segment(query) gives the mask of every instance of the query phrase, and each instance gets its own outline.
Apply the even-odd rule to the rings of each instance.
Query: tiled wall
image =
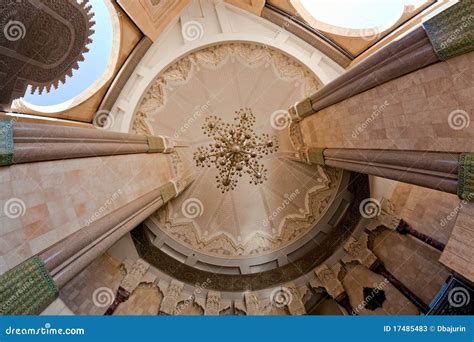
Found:
[[[333,148],[363,148],[442,151],[463,152],[474,151],[474,121],[474,103],[473,99],[474,87],[474,51],[440,63],[435,64],[384,84],[329,107],[303,120],[301,125],[305,141],[309,146]]]
[[[163,184],[171,178],[168,157],[162,154],[135,154],[127,155],[63,160],[46,162],[23,164],[0,168],[0,274],[38,253],[83,227],[98,217],[118,208]]]

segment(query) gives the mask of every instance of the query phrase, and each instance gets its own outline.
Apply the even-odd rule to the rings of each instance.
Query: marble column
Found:
[[[429,306],[425,303],[415,294],[385,268],[384,264],[366,247],[358,240],[352,237],[351,236],[344,246],[344,250],[353,258],[373,272],[381,275],[385,278],[398,290],[420,310],[420,312],[424,314],[428,312]]]
[[[0,118],[0,165],[4,166],[14,164],[64,159],[140,153],[169,153],[173,151],[175,144],[170,138],[163,136],[140,135],[107,131],[102,129],[85,128],[22,122],[17,121],[13,118]]]
[[[105,252],[124,235],[134,228],[167,202],[180,194],[192,181],[192,176],[174,180],[134,200],[93,222],[55,244],[38,255],[24,262],[0,276],[0,290],[5,288],[18,288],[18,292],[14,291],[1,291],[8,296],[0,296],[0,306],[8,305],[7,314],[38,314],[53,301],[57,298],[60,288],[92,262],[96,258]],[[117,305],[127,298],[125,291],[119,291]],[[23,294],[31,299],[31,303],[26,306]],[[127,286],[122,286],[127,292],[132,293]]]
[[[363,149],[328,148],[306,147],[295,153],[287,155],[289,158],[310,164],[329,166],[390,179],[455,194],[468,201],[474,201],[474,166],[474,153],[453,153],[422,151],[410,151]]]
[[[474,42],[472,38],[472,25],[474,5],[471,1],[460,1],[427,21],[420,27],[393,41],[353,67],[309,97],[298,102],[289,110],[293,120],[297,121],[314,114],[323,109],[382,84],[430,65],[474,50]]]
[[[325,264],[321,264],[323,265],[318,266],[314,271],[317,277],[328,294],[344,309],[348,315],[356,315],[352,307],[348,296],[342,284],[339,280],[334,272]]]

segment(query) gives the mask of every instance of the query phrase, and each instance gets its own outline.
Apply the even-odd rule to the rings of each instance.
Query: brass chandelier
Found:
[[[249,175],[250,179],[249,183],[257,185],[263,183],[267,178],[268,170],[260,162],[263,156],[276,152],[278,148],[278,142],[276,136],[271,136],[267,134],[262,134],[259,136],[252,130],[255,123],[255,117],[250,108],[245,108],[235,111],[234,124],[225,123],[219,118],[215,116],[210,116],[206,118],[203,128],[205,134],[215,141],[207,147],[199,147],[194,154],[194,159],[198,167],[210,167],[214,164],[219,173],[216,177],[217,183],[217,188],[224,192],[235,189],[238,182],[237,178],[242,176],[245,173]]]

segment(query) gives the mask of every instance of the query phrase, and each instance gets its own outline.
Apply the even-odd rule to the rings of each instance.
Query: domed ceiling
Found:
[[[294,134],[290,137],[290,121],[286,109],[304,96],[315,91],[322,84],[309,70],[293,59],[280,52],[264,46],[245,43],[228,43],[209,47],[192,53],[177,61],[156,77],[139,106],[134,123],[134,131],[141,133],[169,136],[177,141],[179,146],[173,158],[176,175],[194,173],[196,179],[187,190],[166,207],[158,211],[152,219],[158,229],[183,247],[214,259],[241,259],[259,257],[286,248],[310,231],[323,216],[332,204],[342,179],[342,171],[306,165],[287,159],[287,152],[294,151],[299,139]],[[249,107],[257,119],[253,131],[258,135],[265,133],[276,136],[279,144],[278,152],[262,157],[261,163],[268,169],[268,180],[258,185],[250,184],[248,175],[243,175],[235,189],[224,193],[216,187],[217,169],[196,167],[192,154],[201,146],[206,146],[214,141],[202,132],[206,117],[213,115],[228,123],[234,123],[235,111]],[[291,132],[298,132],[293,126]]]

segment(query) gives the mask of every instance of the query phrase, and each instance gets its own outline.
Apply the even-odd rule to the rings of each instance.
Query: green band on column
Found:
[[[474,153],[462,153],[459,158],[458,173],[458,195],[461,199],[469,201],[474,202]]]
[[[47,271],[42,260],[38,257],[33,257],[8,271],[0,277],[0,315],[37,315],[41,312],[59,296],[59,289]]]
[[[13,124],[11,118],[0,118],[0,166],[5,166],[13,164]]]
[[[165,142],[163,138],[149,135],[147,137],[149,147],[148,152],[149,153],[160,153],[164,151],[165,149]]]
[[[297,114],[300,118],[304,118],[314,113],[314,111],[312,108],[311,98],[307,98],[295,104],[295,110]]]
[[[461,0],[456,4],[443,11],[423,24],[423,25],[436,53],[441,60],[446,60],[455,56],[463,54],[474,50],[474,0]]]
[[[309,164],[325,165],[325,161],[323,153],[324,152],[324,148],[308,148],[307,153],[307,157]]]
[[[176,196],[177,194],[176,187],[174,183],[173,182],[169,182],[167,183],[161,187],[161,196],[164,203],[166,203]]]

